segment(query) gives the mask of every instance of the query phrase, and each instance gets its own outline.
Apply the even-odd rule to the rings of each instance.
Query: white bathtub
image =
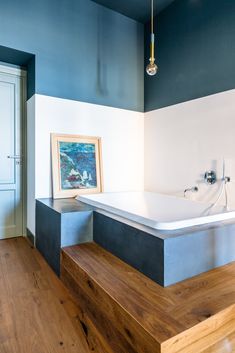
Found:
[[[194,226],[209,224],[235,219],[235,211],[225,211],[223,207],[219,206],[211,208],[210,205],[181,198],[156,193],[146,192],[120,192],[116,193],[104,193],[88,195],[82,195],[78,197],[79,200],[96,208],[122,217],[157,230],[177,230]]]

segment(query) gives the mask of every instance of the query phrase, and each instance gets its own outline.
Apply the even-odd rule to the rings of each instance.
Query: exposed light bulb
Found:
[[[150,63],[147,65],[146,70],[146,71],[149,76],[153,76],[157,74],[158,70],[158,66],[155,64],[154,59],[153,61],[150,57]]]
[[[157,74],[158,70],[158,66],[155,63],[155,59],[154,50],[155,44],[154,25],[154,7],[153,0],[151,0],[151,30],[150,49],[150,60],[149,58],[150,63],[147,65],[146,70],[146,71],[149,76],[153,76]]]

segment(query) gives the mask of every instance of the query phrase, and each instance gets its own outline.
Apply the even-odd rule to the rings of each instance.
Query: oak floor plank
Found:
[[[49,267],[37,250],[30,246],[25,238],[20,237],[0,241],[0,353],[88,353],[92,352],[97,353],[107,353],[99,339],[94,335],[93,331],[88,334],[87,329],[82,323],[83,315],[80,308],[75,304],[68,291]]]

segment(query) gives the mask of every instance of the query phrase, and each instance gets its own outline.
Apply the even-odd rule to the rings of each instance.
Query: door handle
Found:
[[[22,157],[23,156],[17,155],[12,155],[14,156],[8,155],[7,158],[10,159],[20,159],[21,161]]]
[[[23,156],[19,155],[11,155],[13,156],[9,155],[6,157],[9,159],[13,159],[17,162],[14,162],[18,165],[21,165],[22,164]]]

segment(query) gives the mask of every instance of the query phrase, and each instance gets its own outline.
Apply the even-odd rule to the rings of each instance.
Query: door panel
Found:
[[[2,82],[0,80],[0,98],[1,102],[0,107],[0,130],[1,128],[0,137],[0,152],[1,150],[0,159],[0,166],[4,166],[0,170],[0,184],[7,183],[14,183],[15,172],[14,163],[10,159],[6,159],[7,154],[14,154],[14,134],[15,126],[14,119],[15,121],[14,106],[14,84]]]
[[[13,226],[15,223],[15,217],[16,219],[15,212],[15,190],[2,190],[1,192],[0,205],[0,211],[1,209],[0,216],[0,224],[1,224],[8,228]]]
[[[15,156],[21,156],[22,151],[21,144],[21,119],[22,105],[21,92],[22,80],[19,76],[8,74],[0,73],[0,239],[22,235],[22,221],[23,217],[22,210],[22,164],[20,158],[15,158]]]

